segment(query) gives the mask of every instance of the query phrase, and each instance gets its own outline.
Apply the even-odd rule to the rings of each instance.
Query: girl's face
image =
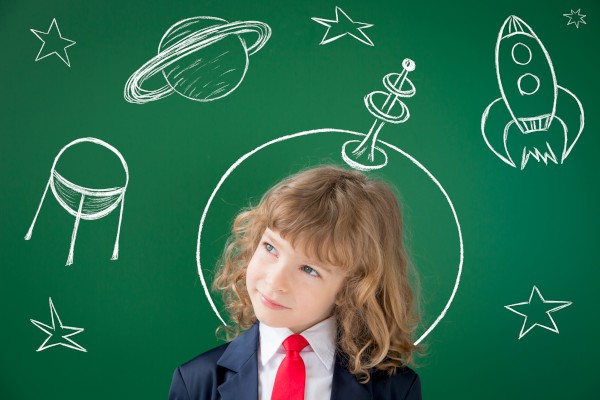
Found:
[[[255,314],[259,321],[272,327],[286,327],[298,334],[332,315],[336,296],[342,286],[345,276],[339,268],[314,262],[307,257],[301,252],[293,248],[289,242],[281,237],[278,233],[267,228],[264,233],[254,254],[251,259],[247,268],[246,283]]]

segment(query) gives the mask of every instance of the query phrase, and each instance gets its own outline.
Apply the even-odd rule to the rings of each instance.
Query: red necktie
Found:
[[[271,400],[304,400],[306,374],[305,365],[299,353],[308,343],[304,337],[298,334],[293,334],[283,341],[283,346],[286,352],[286,356],[278,368],[272,393]]]

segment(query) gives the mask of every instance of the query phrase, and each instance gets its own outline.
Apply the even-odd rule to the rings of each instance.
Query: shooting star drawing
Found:
[[[567,89],[558,85],[553,65],[548,52],[532,28],[521,19],[515,16],[509,16],[501,27],[495,49],[495,61],[497,77],[501,96],[488,105],[482,115],[481,130],[486,144],[502,161],[513,167],[518,167],[515,161],[517,153],[520,158],[519,166],[522,171],[531,158],[546,164],[550,161],[556,164],[563,163],[573,148],[584,128],[584,111],[581,103],[575,95]]]

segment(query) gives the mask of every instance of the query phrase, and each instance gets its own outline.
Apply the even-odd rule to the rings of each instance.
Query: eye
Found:
[[[320,277],[320,275],[316,270],[311,267],[307,265],[305,265],[301,267],[302,271],[303,271],[308,274],[315,277]]]
[[[277,251],[274,246],[273,246],[269,243],[268,242],[264,242],[263,245],[266,251],[269,253],[276,255],[277,253]]]

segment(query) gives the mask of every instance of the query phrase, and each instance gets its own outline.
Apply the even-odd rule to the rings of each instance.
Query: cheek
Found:
[[[248,265],[246,271],[246,285],[247,287],[254,284],[259,278],[260,272],[260,268],[258,268],[259,263],[256,259],[256,255],[254,256],[253,256]]]

